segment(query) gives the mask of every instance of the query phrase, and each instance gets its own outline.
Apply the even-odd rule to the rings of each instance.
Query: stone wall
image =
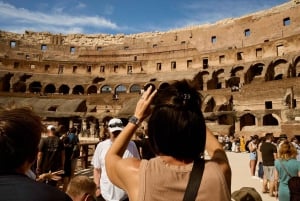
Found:
[[[126,109],[126,115],[133,109],[127,103],[133,104],[145,84],[152,83],[158,88],[171,81],[181,79],[192,79],[197,85],[203,96],[203,105],[202,109],[212,130],[217,134],[223,130],[225,134],[248,135],[256,133],[262,135],[267,130],[272,131],[277,135],[283,132],[291,136],[296,134],[299,123],[300,85],[299,81],[300,77],[300,5],[298,1],[291,1],[276,7],[233,19],[225,19],[213,24],[201,25],[163,32],[155,32],[127,35],[93,34],[95,35],[75,34],[68,35],[26,31],[24,34],[11,33],[0,31],[0,96],[36,97],[53,99],[62,98],[69,100],[77,97],[86,100],[87,113],[92,116],[96,116],[99,120],[106,115],[121,115]],[[63,112],[55,116],[64,116]],[[83,118],[82,114],[77,115]]]

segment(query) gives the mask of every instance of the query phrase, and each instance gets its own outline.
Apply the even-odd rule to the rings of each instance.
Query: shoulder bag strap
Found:
[[[282,161],[283,160],[279,160],[280,163],[282,167],[289,177],[293,177],[291,175],[287,170],[283,164]]]
[[[184,196],[183,201],[195,201],[198,191],[202,178],[203,173],[204,169],[205,161],[203,158],[198,158],[194,160],[194,162],[190,176],[187,186]]]

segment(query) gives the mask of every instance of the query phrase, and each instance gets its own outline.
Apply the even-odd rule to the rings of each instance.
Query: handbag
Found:
[[[287,174],[290,178],[288,181],[288,186],[290,193],[290,201],[299,201],[300,199],[300,177],[298,176],[293,176],[288,172],[286,168],[283,164],[281,160],[279,160],[280,163],[282,167]]]
[[[195,201],[198,191],[202,179],[204,168],[205,162],[204,158],[198,158],[196,159],[195,159],[189,179],[184,196],[183,201]]]

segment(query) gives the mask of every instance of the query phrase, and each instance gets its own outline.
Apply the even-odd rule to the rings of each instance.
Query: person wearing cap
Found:
[[[125,191],[112,184],[107,175],[105,165],[105,157],[107,152],[115,140],[123,129],[123,123],[121,119],[116,118],[112,118],[108,123],[108,129],[110,134],[110,138],[103,141],[98,144],[94,153],[92,160],[92,164],[94,167],[93,175],[94,177],[94,181],[97,186],[96,197],[97,195],[97,201],[121,201],[128,200],[128,197]],[[123,155],[123,158],[130,158],[134,157],[140,159],[139,153],[137,148],[134,142],[130,141]]]
[[[63,142],[57,135],[56,129],[53,125],[49,125],[48,127],[47,125],[47,137],[41,139],[38,149],[37,164],[36,174],[39,176],[40,174],[47,173],[55,172],[59,171],[64,170],[64,166],[65,156],[64,146]],[[55,186],[56,186],[58,182],[54,180],[45,180],[44,182],[50,185]]]

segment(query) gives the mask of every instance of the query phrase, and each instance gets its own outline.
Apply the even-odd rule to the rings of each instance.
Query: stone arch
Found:
[[[81,85],[76,85],[73,89],[72,94],[78,94],[79,95],[84,94],[84,87]]]
[[[289,77],[289,66],[287,61],[283,59],[279,59],[275,61],[273,66],[274,68],[274,80],[281,80],[281,79]]]
[[[126,93],[127,89],[127,87],[125,85],[121,84],[116,86],[114,91],[116,95],[117,94],[122,93]]]
[[[0,91],[9,92],[11,85],[11,78],[15,75],[11,73],[7,73],[7,75],[6,73],[2,79],[0,79]]]
[[[195,87],[199,90],[203,90],[204,86],[203,88],[204,82],[206,82],[208,79],[204,81],[204,75],[208,75],[210,74],[206,71],[202,71],[198,72],[193,78],[193,80]]]
[[[212,77],[207,83],[207,89],[221,89],[222,87],[222,83],[224,80],[224,69],[220,69],[218,70],[213,72]]]
[[[293,63],[294,63],[294,76],[296,77],[300,77],[300,56],[296,57]]]
[[[242,128],[246,126],[251,126],[256,125],[256,118],[253,114],[249,113],[247,113],[243,115],[240,118],[240,130],[244,129]]]
[[[33,82],[29,84],[29,92],[34,93],[40,93],[42,88],[42,86],[40,82],[38,81],[33,81]]]
[[[97,87],[98,86],[92,85],[88,87],[87,90],[87,94],[97,94],[97,89],[98,91]]]
[[[56,92],[56,88],[54,84],[49,84],[47,85],[46,85],[44,89],[44,93],[51,93],[52,94]]]
[[[263,123],[262,121],[263,126],[278,126],[280,121],[279,122],[279,117],[277,115],[273,114],[267,114],[263,116]]]
[[[100,92],[103,93],[111,93],[112,91],[112,87],[109,85],[104,85],[100,88]]]
[[[202,110],[204,112],[213,112],[216,106],[216,102],[213,97],[213,96],[208,95],[208,96],[205,97],[203,101]]]
[[[255,64],[250,66],[246,73],[245,74],[244,81],[245,79],[245,84],[249,84],[257,77],[263,76],[262,75],[262,73],[264,69],[265,64],[263,63],[257,63]]]
[[[291,109],[295,107],[294,102],[294,95],[293,88],[291,87],[289,88],[287,88],[284,96],[282,102],[284,106],[288,109]]]
[[[64,84],[63,84],[59,87],[58,92],[60,94],[69,94],[70,90],[70,87],[68,85]]]
[[[230,87],[232,91],[238,91],[240,87],[241,83],[241,77],[243,76],[243,72],[244,68],[243,66],[238,66],[234,68],[233,68],[230,73],[230,77],[227,81],[226,79],[226,88]]]
[[[132,84],[129,88],[129,92],[132,93],[140,93],[142,88],[141,87],[139,84]]]

